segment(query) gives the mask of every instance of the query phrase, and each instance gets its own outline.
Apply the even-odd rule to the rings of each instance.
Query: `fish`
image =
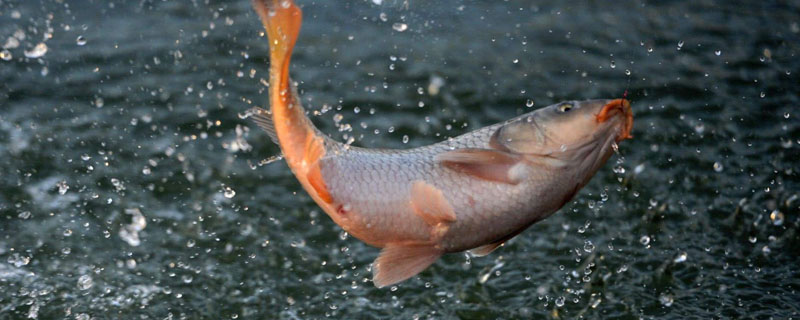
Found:
[[[353,237],[382,250],[372,264],[372,281],[376,287],[390,286],[413,277],[429,267],[444,254],[468,251],[477,256],[485,256],[535,223],[549,217],[571,200],[605,163],[617,148],[617,142],[632,138],[633,116],[630,102],[625,99],[606,99],[560,102],[435,144],[407,149],[368,149],[338,142],[316,128],[303,107],[295,85],[289,77],[290,60],[302,23],[302,10],[292,0],[253,0],[253,5],[265,28],[269,44],[269,110],[257,107],[247,110],[253,119],[279,147],[288,166],[307,193],[332,220]]]

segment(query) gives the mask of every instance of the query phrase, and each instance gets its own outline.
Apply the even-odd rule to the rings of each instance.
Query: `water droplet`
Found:
[[[752,243],[756,243],[757,241],[757,237],[753,236],[750,236],[748,239],[749,242]]]
[[[534,101],[531,99],[527,99],[526,103],[526,107],[530,108],[534,106]]]
[[[80,290],[87,290],[91,288],[94,285],[92,277],[89,275],[83,275],[77,280],[77,285]]]
[[[138,233],[145,228],[147,223],[146,219],[138,208],[129,208],[125,209],[125,213],[132,216],[131,223],[123,226],[120,230],[118,234],[121,239],[127,243],[132,246],[137,246],[141,244],[140,238]]]
[[[58,192],[60,195],[64,195],[69,189],[69,187],[66,181],[61,181],[57,183],[58,191]]]
[[[395,31],[402,32],[406,31],[408,27],[408,25],[404,23],[401,23],[397,22],[399,23],[394,23],[392,27]]]
[[[406,144],[407,143],[409,142],[409,137],[408,135],[404,135],[402,138],[402,143]]]
[[[590,240],[586,240],[584,244],[584,248],[583,248],[585,252],[589,253],[593,251],[595,249],[595,245]]]
[[[626,75],[629,76],[631,75],[631,71],[628,69],[626,69],[625,72]]]
[[[639,242],[643,245],[647,245],[649,244],[651,240],[649,236],[645,235],[644,235],[640,238]]]
[[[213,83],[210,81],[208,81],[206,85],[206,86],[208,90],[212,90],[213,88]]]
[[[720,56],[722,52],[721,50],[717,50],[714,52],[716,56]]]
[[[73,233],[74,232],[70,229],[65,229],[63,233],[64,236],[67,237],[71,236]]]
[[[193,239],[189,239],[187,242],[186,246],[189,248],[191,248],[195,246],[196,245],[196,241]]]
[[[565,299],[562,295],[555,300],[555,305],[558,307],[563,307],[565,303]]]
[[[613,59],[610,63],[610,68],[616,68],[615,60],[614,62]]]
[[[682,41],[679,41],[677,46],[677,50],[681,50],[684,44],[684,41],[680,40]]]
[[[785,112],[784,114],[784,118],[786,118],[786,119],[790,118],[790,114],[789,112]]]
[[[659,302],[663,305],[667,307],[671,306],[672,305],[674,301],[674,297],[670,294],[661,294],[659,297]]]
[[[84,36],[80,35],[76,38],[76,44],[79,46],[84,46],[87,42],[86,38]]]
[[[763,92],[760,92],[760,98],[764,98],[765,96],[765,92],[761,91]]]
[[[25,220],[25,219],[29,219],[32,215],[30,211],[22,211],[24,212],[20,212],[18,215],[19,218]]]
[[[184,283],[188,284],[192,282],[193,281],[193,277],[190,275],[183,275],[181,278]]]
[[[225,197],[229,199],[234,197],[236,194],[235,190],[227,186],[223,188],[223,193]]]
[[[716,172],[722,172],[724,168],[722,164],[719,162],[714,162],[713,166],[713,170]]]
[[[784,215],[781,211],[777,210],[773,210],[770,214],[770,218],[772,221],[773,225],[777,226],[781,226],[783,224],[784,220]]]
[[[688,257],[687,253],[686,252],[682,252],[672,261],[675,263],[681,263],[686,261]]]
[[[24,55],[28,58],[39,58],[43,56],[47,53],[48,49],[47,45],[44,42],[37,44],[34,48],[29,51],[24,51]]]
[[[13,57],[12,53],[9,51],[5,49],[4,48],[1,52],[0,50],[0,59],[1,59],[5,61],[10,61]]]
[[[25,256],[21,256],[17,253],[15,253],[8,257],[7,261],[8,263],[13,265],[18,268],[29,264],[31,259],[30,257]]]
[[[380,20],[383,22],[389,21],[388,20],[388,18],[386,13],[382,12],[379,15]]]

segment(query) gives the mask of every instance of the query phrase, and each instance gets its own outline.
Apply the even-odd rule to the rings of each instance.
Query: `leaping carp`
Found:
[[[372,266],[374,286],[382,287],[403,281],[423,271],[444,254],[469,250],[477,256],[486,255],[533,224],[553,214],[569,201],[605,163],[612,153],[616,143],[631,137],[633,118],[630,103],[624,99],[576,101],[562,102],[428,146],[401,150],[358,148],[337,142],[317,129],[307,115],[289,76],[291,54],[301,27],[302,11],[292,0],[253,0],[253,4],[267,32],[270,55],[269,80],[269,110],[257,108],[249,110],[255,121],[278,144],[289,167],[308,194],[345,231],[368,244],[382,249]]]

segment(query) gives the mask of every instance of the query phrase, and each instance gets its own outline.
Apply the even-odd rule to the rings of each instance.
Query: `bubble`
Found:
[[[643,245],[647,245],[649,244],[651,240],[649,236],[648,235],[644,235],[640,238],[639,242]]]
[[[24,55],[28,58],[39,58],[43,56],[47,53],[48,49],[47,45],[44,42],[37,44],[34,48],[29,51],[24,51]]]
[[[94,285],[92,277],[89,275],[83,275],[77,280],[77,285],[80,290],[87,290],[91,288]]]
[[[0,59],[1,59],[5,61],[10,61],[13,57],[12,53],[9,51],[5,49],[4,48],[1,52],[0,50]]]
[[[406,31],[408,29],[408,25],[404,23],[398,23],[400,22],[392,24],[392,27],[395,31],[402,32]]]
[[[87,42],[86,38],[84,36],[80,35],[76,38],[76,44],[79,46],[84,46]]]
[[[719,162],[714,162],[713,166],[713,170],[716,172],[722,172],[724,168],[722,164]]]
[[[784,215],[781,211],[777,210],[773,210],[770,214],[770,218],[774,226],[780,226],[783,224],[784,220]]]

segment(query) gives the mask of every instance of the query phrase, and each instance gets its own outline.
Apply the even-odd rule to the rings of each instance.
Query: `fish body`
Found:
[[[288,75],[290,57],[302,20],[300,9],[290,0],[253,0],[254,6],[266,28],[270,44],[270,111],[257,108],[251,111],[255,120],[281,148],[288,165],[310,196],[336,223],[353,236],[369,244],[383,249],[373,265],[373,282],[380,287],[400,282],[419,273],[446,253],[470,250],[477,255],[487,254],[534,223],[551,215],[571,199],[590,179],[612,154],[615,143],[630,137],[633,119],[629,102],[623,99],[561,102],[433,145],[403,150],[357,148],[340,143],[321,133],[306,115]]]

